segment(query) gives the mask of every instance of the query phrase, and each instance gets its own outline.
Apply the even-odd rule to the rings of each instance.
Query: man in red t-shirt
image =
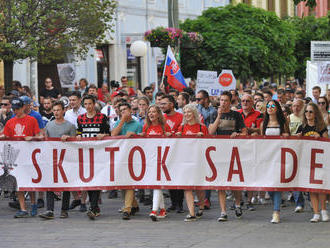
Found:
[[[35,118],[24,113],[23,103],[20,99],[16,98],[11,101],[12,106],[15,116],[7,122],[4,128],[3,136],[0,138],[24,138],[24,140],[29,141],[33,139],[34,137],[40,139],[44,137],[41,135],[37,120]],[[19,200],[20,210],[13,216],[16,218],[21,218],[28,217],[28,213],[25,206],[24,198],[24,194],[23,190],[16,193]],[[35,192],[30,192],[31,204],[31,216],[35,216],[37,213],[37,205],[35,199]]]
[[[161,100],[160,103],[160,107],[164,114],[164,116],[166,120],[166,122],[171,129],[171,131],[173,134],[178,132],[183,120],[183,114],[179,113],[174,110],[175,104],[175,100],[173,96],[169,95],[165,95]],[[183,213],[183,205],[184,191],[182,190],[169,190],[172,204],[167,210],[169,211],[173,210],[177,210],[178,213]]]

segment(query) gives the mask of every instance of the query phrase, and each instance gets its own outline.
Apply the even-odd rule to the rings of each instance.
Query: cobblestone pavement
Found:
[[[236,219],[233,211],[229,210],[229,221],[224,223],[216,222],[220,212],[215,192],[213,194],[211,210],[205,211],[204,216],[197,221],[187,223],[183,221],[187,211],[183,214],[169,213],[168,218],[157,222],[152,222],[147,215],[151,211],[149,206],[140,206],[140,211],[128,221],[122,220],[121,215],[118,211],[124,201],[120,199],[107,199],[107,194],[103,193],[103,203],[101,207],[102,215],[95,221],[89,220],[85,214],[77,210],[69,211],[69,219],[59,219],[60,202],[56,202],[56,218],[52,220],[43,220],[38,217],[22,219],[14,219],[15,210],[8,207],[9,199],[0,199],[0,247],[48,248],[67,247],[71,248],[112,247],[217,247],[225,248],[230,247],[282,247],[305,247],[330,248],[330,223],[322,223],[312,224],[308,222],[312,215],[310,208],[299,214],[293,213],[294,206],[290,204],[281,210],[281,223],[276,225],[269,223],[272,211],[270,204],[256,206],[257,210],[253,212],[245,210],[242,219]],[[169,199],[166,199],[167,205],[169,205]],[[45,209],[39,209],[40,213]]]

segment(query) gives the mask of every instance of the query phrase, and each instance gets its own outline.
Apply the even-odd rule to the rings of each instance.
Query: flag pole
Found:
[[[168,45],[167,51],[164,63],[164,67],[162,77],[161,84],[163,84],[164,77],[166,65],[167,60],[168,56],[168,51],[169,53],[170,46]],[[158,87],[157,90],[158,92]]]

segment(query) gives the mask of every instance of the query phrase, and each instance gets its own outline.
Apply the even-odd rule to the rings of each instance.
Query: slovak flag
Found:
[[[181,92],[183,89],[187,87],[187,85],[185,81],[179,66],[172,51],[170,46],[168,46],[166,58],[165,69],[165,76],[167,76],[167,81],[171,87]]]

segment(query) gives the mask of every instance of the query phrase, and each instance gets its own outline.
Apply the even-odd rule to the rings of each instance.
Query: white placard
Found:
[[[76,79],[76,73],[74,64],[70,63],[65,63],[63,64],[57,64],[58,75],[60,80],[61,86],[63,88],[70,88],[74,87],[75,77]]]
[[[330,61],[326,62],[318,63],[318,84],[330,84]]]
[[[330,41],[311,41],[311,61],[313,62],[326,61],[330,61]]]
[[[209,71],[199,70],[198,69],[197,74],[196,93],[201,90],[205,90],[212,96],[217,95],[216,92],[218,86],[217,83],[217,72],[215,71]]]
[[[218,82],[220,94],[224,91],[228,91],[236,88],[236,79],[232,71],[233,70],[225,69],[220,73],[220,74],[217,80]]]

